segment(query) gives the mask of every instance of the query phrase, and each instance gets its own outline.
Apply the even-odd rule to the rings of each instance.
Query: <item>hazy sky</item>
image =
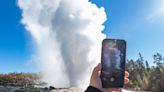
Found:
[[[141,52],[145,58],[146,59],[152,64],[152,55],[157,52],[158,52],[164,55],[164,0],[91,0],[92,2],[97,4],[99,8],[100,7],[105,7],[108,19],[104,24],[106,28],[103,32],[106,34],[108,38],[116,38],[125,39],[127,42],[127,58],[130,59],[132,58],[137,59],[138,57],[138,53]],[[0,0],[0,73],[13,72],[29,72],[34,71],[33,69],[28,66],[28,61],[30,60],[31,54],[33,50],[31,49],[32,45],[32,42],[30,38],[30,34],[25,30],[23,26],[20,22],[21,18],[21,12],[19,8],[17,6],[17,0]]]

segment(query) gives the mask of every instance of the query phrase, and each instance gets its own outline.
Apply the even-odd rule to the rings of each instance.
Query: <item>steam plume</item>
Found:
[[[105,35],[101,33],[104,28],[103,24],[106,20],[106,14],[103,7],[99,8],[94,4],[86,0],[18,0],[18,4],[22,11],[22,22],[25,26],[25,27],[31,34],[35,43],[36,47],[36,51],[34,60],[39,69],[43,74],[42,80],[46,81],[50,85],[57,87],[68,87],[73,86],[84,87],[88,86],[89,81],[91,72],[94,66],[100,61],[101,53],[101,42],[105,37]]]

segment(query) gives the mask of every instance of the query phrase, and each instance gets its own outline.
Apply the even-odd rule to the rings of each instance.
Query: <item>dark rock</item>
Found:
[[[55,87],[51,86],[50,85],[49,89],[52,90],[57,89]]]
[[[48,87],[43,88],[46,90],[48,90]]]

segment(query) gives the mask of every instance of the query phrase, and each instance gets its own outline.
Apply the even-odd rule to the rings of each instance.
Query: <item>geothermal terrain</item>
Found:
[[[77,88],[73,87],[69,88],[50,88],[52,87],[48,88],[49,87],[41,88],[30,88],[26,87],[28,88],[14,87],[10,86],[4,87],[5,86],[0,86],[0,92],[84,92],[84,90]],[[122,92],[151,92],[149,91],[131,91],[123,89]]]
[[[7,74],[0,74],[0,92],[83,92],[85,91],[79,88],[74,87],[66,88],[60,88],[53,86],[45,86],[48,85],[44,82],[40,80],[40,74],[38,73],[39,74],[33,73],[11,73]],[[123,92],[136,92],[134,91],[130,91],[123,89]],[[137,91],[140,92],[142,91]]]
[[[6,86],[7,87],[1,86],[0,87],[0,92],[85,92],[82,90],[77,88],[71,87],[73,88],[50,88],[52,87],[48,88],[49,87],[41,88],[35,88],[25,87],[27,88],[20,87]]]

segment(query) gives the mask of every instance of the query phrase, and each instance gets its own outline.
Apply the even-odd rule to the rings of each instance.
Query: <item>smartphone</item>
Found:
[[[122,88],[124,85],[124,80],[125,68],[126,52],[126,44],[125,40],[117,39],[104,39],[102,43],[102,51],[101,60],[102,68],[100,77],[101,77],[102,84],[103,88]]]

